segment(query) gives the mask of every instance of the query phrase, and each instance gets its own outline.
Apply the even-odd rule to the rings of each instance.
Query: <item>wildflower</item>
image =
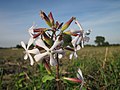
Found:
[[[28,29],[28,31],[31,37],[33,37],[34,33],[33,29],[36,27],[34,25],[32,26]]]
[[[75,21],[75,22],[78,26],[80,30],[75,32],[79,33],[78,34],[78,36],[76,40],[76,44],[81,44],[82,49],[84,47],[84,43],[85,41],[88,42],[90,38],[85,35],[89,35],[91,31],[92,30],[89,30],[86,32],[85,33],[80,23],[76,20]]]
[[[47,47],[41,38],[39,38],[35,41],[36,45],[37,45],[45,49],[46,51],[46,52],[35,55],[34,57],[37,62],[43,58],[48,55],[50,56],[50,65],[53,66],[57,65],[57,63],[53,55],[56,53],[61,54],[65,52],[61,49],[55,50],[55,48],[59,45],[63,43],[63,40],[59,40],[59,36],[58,36],[53,45],[50,49]]]
[[[30,56],[30,52],[32,54],[38,54],[39,52],[40,51],[36,48],[35,48],[31,50],[29,50],[29,48],[33,42],[33,38],[31,37],[28,42],[27,48],[24,42],[22,41],[21,40],[21,44],[25,51],[25,56],[24,57],[25,61],[29,56],[30,60],[30,64],[33,65],[34,63],[34,61],[31,55]]]
[[[66,77],[62,78],[76,83],[81,83],[81,85],[80,90],[82,90],[83,85],[84,83],[84,79],[82,73],[83,72],[79,69],[81,68],[78,69],[77,78],[70,78]]]
[[[78,69],[77,78],[82,81],[81,84],[80,90],[82,90],[83,84],[84,84],[84,80],[81,69],[80,68]]]
[[[72,59],[73,55],[76,59],[78,57],[77,52],[77,51],[81,49],[80,45],[78,44],[77,43],[80,37],[79,36],[79,35],[75,37],[71,42],[73,46],[74,50],[74,52],[73,50],[69,57],[69,59]]]

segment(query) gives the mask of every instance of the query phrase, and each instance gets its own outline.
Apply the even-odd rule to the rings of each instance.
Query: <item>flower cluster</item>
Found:
[[[46,24],[50,27],[48,28],[43,28],[45,27],[39,28],[37,28],[37,27],[33,25],[28,31],[30,35],[30,38],[26,46],[24,42],[22,40],[21,43],[22,46],[25,50],[25,54],[24,59],[26,60],[29,56],[31,66],[32,65],[36,62],[42,61],[45,65],[48,71],[50,71],[49,66],[56,66],[58,64],[57,59],[61,59],[65,54],[65,51],[69,50],[71,53],[69,57],[69,59],[72,59],[74,55],[75,59],[76,58],[78,57],[77,52],[79,50],[84,47],[84,43],[89,41],[89,39],[88,35],[90,34],[91,30],[89,30],[86,32],[85,33],[81,25],[77,20],[75,17],[71,17],[71,19],[69,20],[64,24],[54,20],[53,16],[51,12],[47,15],[42,11],[40,13],[41,18],[46,22]],[[80,28],[77,30],[72,30],[74,29],[68,30],[66,30],[70,25],[73,22],[75,22],[75,26],[76,25]],[[81,70],[77,71],[79,72],[78,78],[81,78]],[[34,55],[31,55],[32,54]]]

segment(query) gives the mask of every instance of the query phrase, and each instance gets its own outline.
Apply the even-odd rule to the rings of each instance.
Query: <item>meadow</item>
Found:
[[[76,77],[76,73],[78,68],[81,68],[85,81],[85,83],[83,87],[83,90],[120,90],[120,46],[112,46],[110,47],[86,47],[77,52],[79,53],[78,54],[79,58],[75,60],[69,60],[68,57],[69,51],[66,55],[62,60],[60,60],[60,73],[61,78],[63,76]],[[43,78],[47,73],[47,72],[44,67],[41,63],[35,63],[32,67],[29,63],[29,60],[24,60],[23,58],[24,54],[23,53],[23,49],[0,49],[0,90],[56,90],[56,86],[55,81],[56,80],[46,81],[46,83],[43,82]],[[75,83],[68,81],[62,81],[60,82],[61,86],[61,90],[79,90],[80,83]],[[52,69],[54,70],[54,66]]]

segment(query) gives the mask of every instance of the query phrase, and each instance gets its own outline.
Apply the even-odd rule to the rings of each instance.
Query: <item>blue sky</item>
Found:
[[[72,16],[75,16],[83,26],[84,30],[92,29],[92,32],[90,36],[91,40],[90,41],[88,44],[94,44],[95,37],[99,35],[100,36],[104,36],[109,43],[120,43],[120,0],[1,0],[0,3],[0,47],[7,47],[16,46],[16,44],[20,44],[21,39],[22,40],[26,42],[29,38],[28,29],[32,26],[33,22],[39,27],[45,27],[47,26],[43,20],[42,20],[39,15],[41,9],[42,10],[47,13],[49,13],[51,10],[53,14],[54,15],[55,19],[61,22],[65,22],[69,20]],[[71,28],[78,29],[78,27],[72,24],[70,27]]]

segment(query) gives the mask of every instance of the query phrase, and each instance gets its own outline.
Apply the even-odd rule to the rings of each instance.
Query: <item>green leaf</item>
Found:
[[[22,72],[18,75],[20,76],[24,76],[25,74],[26,73]]]
[[[72,37],[71,36],[67,34],[63,34],[63,36],[64,46],[66,46],[70,44],[72,40]]]
[[[51,80],[56,79],[52,76],[46,75],[42,78],[42,82],[44,83],[48,80]]]

